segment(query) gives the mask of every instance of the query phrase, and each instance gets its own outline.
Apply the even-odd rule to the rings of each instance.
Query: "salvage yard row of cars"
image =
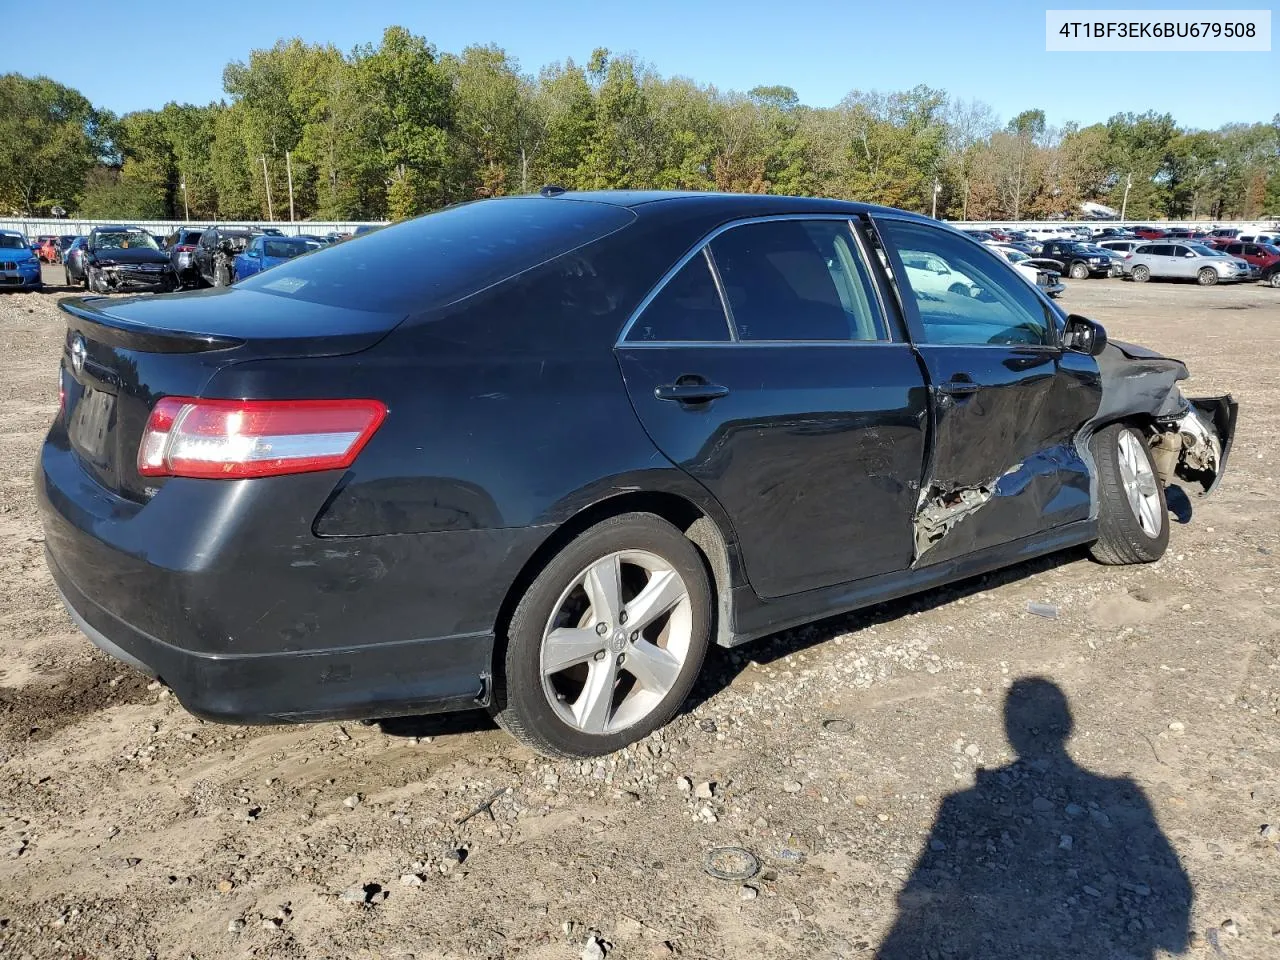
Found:
[[[170,292],[192,287],[223,286],[307,252],[340,241],[340,236],[286,236],[276,228],[214,226],[206,228],[181,227],[163,239],[137,226],[113,225],[94,227],[87,236],[42,236],[30,245],[20,232],[0,231],[0,249],[26,252],[0,258],[0,286],[40,288],[40,262],[63,264],[68,283],[95,293],[126,292]]]
[[[1129,229],[1110,227],[1093,230],[1082,227],[1041,227],[1023,231],[998,229],[964,229],[965,233],[994,248],[1023,269],[1045,271],[1049,277],[1038,281],[1042,287],[1051,288],[1062,273],[1076,280],[1102,276],[1127,277],[1141,283],[1153,279],[1188,279],[1203,285],[1241,281],[1259,281],[1280,289],[1280,234],[1225,228],[1203,231],[1175,228],[1166,231],[1144,226]]]

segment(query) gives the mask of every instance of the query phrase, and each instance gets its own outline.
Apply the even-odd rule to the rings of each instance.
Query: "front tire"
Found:
[[[550,757],[588,757],[611,753],[644,737],[671,719],[689,694],[706,654],[712,622],[712,593],[706,565],[700,551],[672,525],[652,514],[632,513],[605,520],[576,537],[553,558],[530,585],[516,607],[508,626],[506,655],[496,682],[491,712],[502,727],[533,750]]]
[[[1087,279],[1089,275],[1088,267],[1082,263],[1076,263],[1071,266],[1069,275],[1072,279],[1079,280]]]
[[[1098,474],[1098,539],[1091,548],[1091,555],[1099,563],[1110,565],[1146,563],[1158,560],[1167,549],[1169,534],[1168,511],[1164,487],[1158,476],[1149,447],[1140,431],[1126,424],[1113,424],[1094,434],[1091,445]]]
[[[1211,286],[1217,284],[1219,279],[1217,271],[1211,267],[1204,267],[1197,273],[1197,282],[1202,286]]]
[[[1135,282],[1143,283],[1148,281],[1151,276],[1149,268],[1144,265],[1138,265],[1132,268],[1132,277]]]
[[[1280,289],[1280,270],[1270,275],[1267,281],[1272,288]]]

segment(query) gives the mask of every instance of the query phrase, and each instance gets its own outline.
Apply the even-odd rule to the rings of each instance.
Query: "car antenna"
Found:
[[[553,184],[549,184],[542,187],[538,194],[543,197],[555,197],[567,192],[566,188],[562,186]]]

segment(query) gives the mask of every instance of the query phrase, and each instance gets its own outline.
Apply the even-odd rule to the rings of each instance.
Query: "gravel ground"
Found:
[[[1179,504],[1167,557],[1152,566],[1107,569],[1075,552],[766,639],[732,652],[713,651],[691,707],[663,732],[595,763],[547,762],[518,747],[481,715],[251,729],[202,723],[187,714],[164,689],[91,649],[63,613],[45,569],[30,477],[35,452],[56,406],[55,372],[63,328],[54,304],[66,291],[0,297],[0,463],[0,849],[0,955],[7,957],[557,958],[644,957],[1021,957],[1280,956],[1280,604],[1275,591],[1280,524],[1273,488],[1280,458],[1280,292],[1254,285],[1234,288],[1096,280],[1072,283],[1062,302],[1105,323],[1110,332],[1188,360],[1195,392],[1234,391],[1243,408],[1228,478],[1213,499]],[[703,869],[708,850],[745,847],[760,867],[749,879],[715,879]],[[1052,605],[1056,617],[1031,614],[1028,603]],[[721,868],[751,861],[725,853]]]

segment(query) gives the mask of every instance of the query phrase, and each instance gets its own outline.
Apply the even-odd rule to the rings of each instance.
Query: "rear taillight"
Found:
[[[192,245],[177,245],[174,249],[178,252],[191,252],[196,248]]]
[[[203,478],[241,478],[283,475],[349,467],[385,418],[386,406],[375,400],[234,400],[169,397],[160,400],[151,412],[139,446],[137,462],[139,475]]]

